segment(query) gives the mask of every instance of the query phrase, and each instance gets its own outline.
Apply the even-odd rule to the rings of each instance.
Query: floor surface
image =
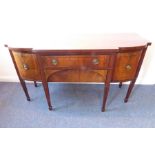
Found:
[[[39,84],[39,87],[35,88],[33,84],[27,84],[30,96],[32,100],[31,102],[28,102],[19,83],[0,83],[0,127],[19,128],[38,128],[42,127],[61,128],[124,128],[147,127],[145,128],[155,127],[155,85],[136,85],[129,99],[128,103],[123,102],[127,89],[127,85],[123,85],[121,89],[116,85],[111,85],[109,96],[107,101],[106,112],[101,112],[101,106],[102,102],[103,92],[104,85],[100,84],[49,84],[51,99],[53,104],[54,110],[49,112],[43,89],[42,84]]]

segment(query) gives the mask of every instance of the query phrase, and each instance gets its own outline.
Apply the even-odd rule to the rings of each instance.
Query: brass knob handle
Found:
[[[131,65],[127,65],[126,68],[127,70],[131,70],[132,69]]]
[[[29,68],[28,64],[23,64],[23,66],[24,70],[28,70]]]
[[[53,60],[51,61],[53,65],[57,65],[58,63],[59,62],[55,59],[51,59]]]
[[[96,65],[99,64],[99,59],[98,58],[94,58],[92,61],[92,63]]]

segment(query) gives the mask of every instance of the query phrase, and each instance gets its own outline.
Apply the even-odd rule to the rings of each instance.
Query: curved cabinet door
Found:
[[[12,51],[15,61],[21,77],[25,80],[39,81],[41,79],[40,76],[39,68],[38,68],[36,55],[35,54],[23,53]]]
[[[135,75],[139,61],[141,57],[142,52],[140,51],[136,51],[134,52],[122,53],[118,53],[117,56],[114,72],[113,78],[113,82],[122,81],[122,82],[124,81],[128,81],[133,79]]]

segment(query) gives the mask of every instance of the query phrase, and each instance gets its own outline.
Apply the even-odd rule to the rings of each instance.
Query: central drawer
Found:
[[[111,56],[107,55],[103,55],[95,56],[88,55],[90,56],[42,56],[42,60],[44,68],[75,68],[83,69],[88,68],[101,69],[105,69],[108,67],[109,57]]]

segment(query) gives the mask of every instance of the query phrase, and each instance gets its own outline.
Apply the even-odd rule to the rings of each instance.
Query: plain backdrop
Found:
[[[28,45],[31,46],[36,45],[40,45],[46,42],[50,42],[50,37],[60,38],[65,35],[72,36],[78,34],[78,35],[87,33],[88,34],[117,33],[137,33],[152,42],[152,46],[148,49],[137,83],[144,84],[155,84],[155,71],[154,67],[155,63],[155,44],[154,46],[155,38],[155,30],[154,14],[155,16],[154,1],[152,0],[0,0],[0,81],[18,81],[18,79],[8,51],[4,46],[4,44],[10,43],[14,44],[18,46],[24,46]]]
[[[18,80],[8,52],[3,46],[4,43],[13,42],[17,44],[21,44],[42,43],[42,40],[47,41],[51,36],[60,36],[64,34],[95,33],[132,32],[136,32],[149,39],[153,44],[148,50],[138,81],[138,83],[151,84],[155,83],[155,48],[154,44],[155,40],[155,35],[154,30],[155,26],[154,19],[155,13],[154,0],[95,0],[81,0],[73,1],[61,0],[50,1],[44,0],[40,1],[26,0],[0,0],[0,81],[13,81]],[[0,151],[2,155],[15,154],[25,154],[23,155],[32,154],[66,154],[68,155],[73,154],[77,155],[82,154],[104,154],[111,155],[115,154],[118,155],[145,154],[154,155],[154,130],[151,131],[147,129],[136,130],[130,129],[123,129],[119,130],[115,129],[89,129],[91,130],[82,129],[79,133],[79,129],[61,130],[63,129],[24,129],[19,129],[15,130],[7,129],[0,129],[0,144],[1,148]]]

